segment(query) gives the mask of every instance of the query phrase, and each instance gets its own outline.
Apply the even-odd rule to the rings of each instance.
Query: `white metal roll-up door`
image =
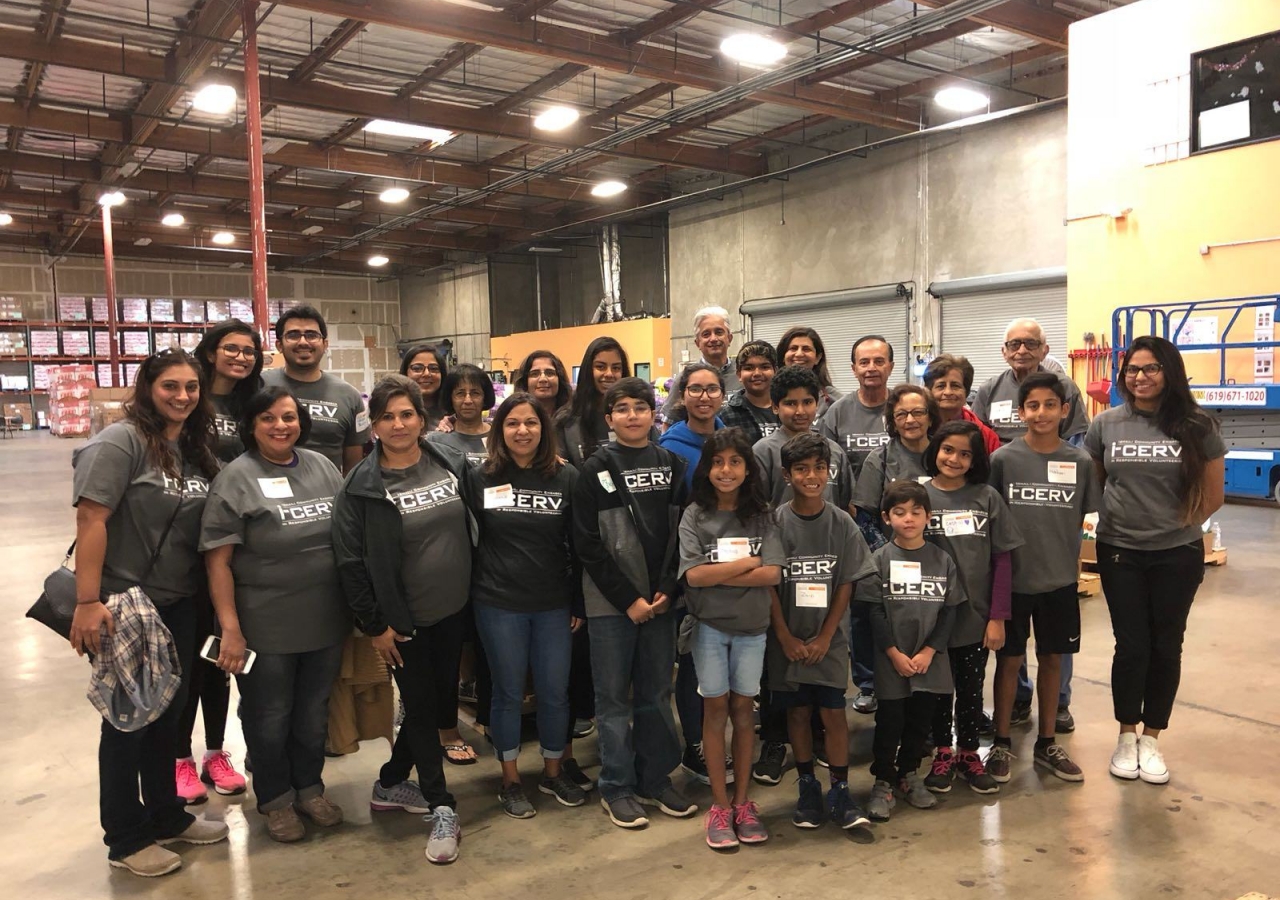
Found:
[[[1059,284],[1033,284],[1021,287],[1013,285],[996,289],[951,292],[945,283],[935,283],[929,290],[939,296],[941,324],[940,351],[966,357],[975,368],[975,388],[1007,367],[1000,352],[1006,324],[1014,318],[1032,318],[1040,323],[1052,353],[1070,374],[1069,347],[1067,329],[1067,289],[1064,277]]]
[[[887,290],[860,289],[819,295],[804,295],[743,303],[742,311],[751,317],[751,338],[768,341],[775,346],[785,331],[794,326],[807,326],[818,332],[826,349],[828,366],[834,386],[844,392],[858,388],[849,363],[853,342],[867,334],[882,334],[894,348],[896,366],[892,383],[905,381],[909,370],[910,345],[908,327],[909,309],[908,296],[898,296],[891,287]]]

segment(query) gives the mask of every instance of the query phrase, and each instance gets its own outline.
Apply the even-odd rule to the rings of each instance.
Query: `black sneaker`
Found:
[[[704,785],[709,785],[710,781],[702,751],[702,746],[700,742],[686,746],[682,757],[681,768],[693,779]]]
[[[989,737],[994,736],[995,731],[993,717],[984,711],[981,715],[979,727],[979,735],[983,737]]]
[[[1016,726],[1025,724],[1029,722],[1031,718],[1032,701],[1029,699],[1025,701],[1019,700],[1015,700],[1012,710],[1010,722],[1011,726]]]
[[[780,783],[787,753],[786,743],[771,741],[763,744],[759,758],[753,768],[752,777],[756,782],[767,785],[775,785]]]
[[[504,812],[513,818],[522,819],[533,818],[536,814],[536,810],[528,799],[521,784],[517,782],[503,787],[499,795],[499,799]]]
[[[584,739],[590,736],[596,732],[596,726],[594,720],[590,719],[575,719],[573,725],[572,736],[574,740]]]
[[[635,799],[641,806],[655,806],[667,815],[677,818],[685,818],[693,815],[697,812],[698,807],[672,786],[668,785],[655,796],[651,797],[637,793]]]
[[[929,774],[924,777],[923,782],[927,789],[935,793],[947,793],[951,790],[956,761],[955,755],[951,747],[944,747],[938,749],[932,762]]]
[[[829,818],[837,825],[844,830],[869,825],[870,820],[861,808],[856,805],[849,793],[849,787],[847,782],[840,782],[831,788],[827,796],[827,810]]]
[[[1075,722],[1068,706],[1060,705],[1057,710],[1055,721],[1055,734],[1066,734],[1074,732],[1075,728]]]
[[[459,682],[458,694],[458,698],[460,702],[470,703],[475,704],[478,700],[476,685],[474,680]]]
[[[638,803],[636,797],[627,795],[617,798],[611,803],[602,797],[600,802],[614,824],[619,827],[629,829],[643,828],[648,825],[649,821],[642,806]]]
[[[563,771],[555,776],[544,776],[540,781],[538,787],[540,792],[553,796],[561,804],[568,807],[575,807],[582,806],[586,801],[586,792],[572,781],[566,777]]]
[[[815,777],[810,775],[802,775],[799,780],[799,796],[795,812],[793,816],[793,824],[798,828],[812,829],[820,827],[824,819],[825,813],[821,786]]]
[[[574,759],[563,759],[561,763],[561,773],[575,785],[585,792],[589,792],[595,789],[597,783],[585,773]]]

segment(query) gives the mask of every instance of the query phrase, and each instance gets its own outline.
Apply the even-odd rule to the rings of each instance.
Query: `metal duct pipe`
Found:
[[[1067,267],[1052,267],[1047,268],[932,282],[926,292],[935,297],[950,297],[997,290],[1030,288],[1065,285],[1067,281]]]

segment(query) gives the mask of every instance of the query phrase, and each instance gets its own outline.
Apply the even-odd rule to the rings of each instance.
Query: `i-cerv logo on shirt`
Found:
[[[972,510],[948,510],[931,513],[925,532],[932,534],[947,534],[947,517],[951,517],[952,522],[958,522],[962,525],[959,530],[953,525],[952,533],[984,535],[990,518],[980,511]]]
[[[436,484],[392,494],[388,496],[401,512],[415,512],[429,509],[458,498],[458,489],[456,483],[449,481],[443,481]]]
[[[923,576],[919,583],[908,583],[889,581],[883,583],[891,596],[909,599],[944,600],[947,592],[947,578],[940,576]]]
[[[527,510],[538,512],[558,512],[563,508],[564,504],[563,494],[533,491],[522,489],[514,489],[512,498],[514,502],[512,507],[504,507],[508,509]]]
[[[176,495],[185,494],[208,494],[208,481],[198,476],[188,476],[183,479],[176,479],[167,474],[163,474],[164,489],[167,494]]]
[[[220,414],[215,417],[215,426],[217,435],[221,437],[238,437],[238,423],[234,418]]]
[[[670,468],[663,468],[659,469],[645,469],[623,472],[623,478],[627,488],[631,493],[648,492],[669,488],[672,483],[672,472]]]
[[[1112,441],[1110,456],[1112,460],[1130,460],[1137,459],[1171,463],[1180,461],[1182,448],[1177,440],[1157,441],[1126,440]]]
[[[300,402],[305,406],[313,419],[320,419],[325,421],[336,422],[338,417],[339,408],[337,404],[331,404],[318,401],[302,400]]]
[[[847,434],[844,439],[846,451],[871,451],[889,443],[890,439],[888,434],[883,432],[864,434]]]
[[[333,505],[331,500],[318,500],[285,505],[277,505],[278,514],[282,524],[287,525],[327,519],[331,517]]]
[[[791,578],[832,576],[836,566],[836,559],[831,557],[801,557],[787,560],[787,573]]]
[[[1076,488],[1065,488],[1046,484],[1028,483],[1012,483],[1007,486],[1007,492],[1009,503],[1015,504],[1071,505],[1077,493]]]

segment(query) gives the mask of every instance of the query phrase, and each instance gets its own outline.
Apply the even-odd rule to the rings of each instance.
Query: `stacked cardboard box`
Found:
[[[90,411],[90,434],[96,434],[111,424],[124,418],[123,404],[133,392],[129,388],[94,388],[89,393]]]
[[[32,407],[30,403],[4,403],[2,407],[4,417],[12,419],[21,419],[22,423],[22,430],[32,430],[35,426],[35,420]]]
[[[89,435],[91,423],[90,394],[96,388],[93,367],[89,365],[53,366],[49,372],[50,428],[52,433],[61,437],[81,437]]]

